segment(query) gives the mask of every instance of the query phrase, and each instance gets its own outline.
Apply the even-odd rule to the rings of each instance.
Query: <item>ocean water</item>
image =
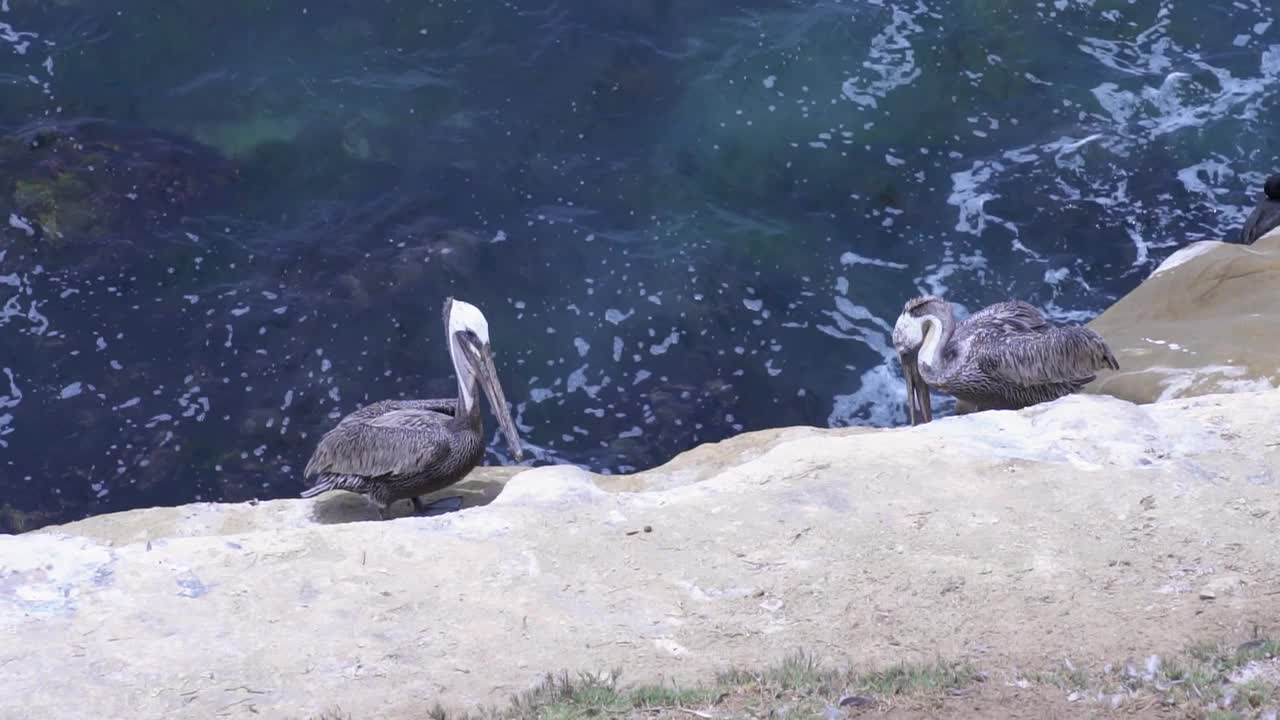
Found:
[[[1280,10],[1262,0],[825,0],[562,0],[345,2],[0,0],[0,532],[146,505],[291,496],[305,487],[300,471],[321,433],[358,404],[388,397],[454,396],[439,309],[448,294],[476,303],[488,316],[502,380],[533,463],[570,462],[608,473],[651,467],[688,448],[747,430],[792,425],[902,424],[905,396],[888,335],[904,300],[936,292],[970,309],[1007,298],[1024,298],[1062,322],[1085,322],[1140,282],[1164,257],[1193,240],[1234,238],[1266,174],[1280,167]],[[495,434],[487,462],[506,460]]]

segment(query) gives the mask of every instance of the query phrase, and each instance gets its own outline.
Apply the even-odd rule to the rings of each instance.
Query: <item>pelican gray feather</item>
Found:
[[[925,423],[933,419],[929,387],[953,396],[978,410],[1015,409],[1053,400],[1076,391],[1095,379],[1098,369],[1119,369],[1119,364],[1100,334],[1084,326],[1051,326],[1036,307],[1022,301],[994,303],[957,323],[952,305],[937,296],[921,296],[907,302],[893,329],[893,339],[907,382],[909,417],[914,426],[918,411]]]
[[[347,415],[322,437],[304,470],[304,476],[318,478],[313,486],[301,494],[306,498],[331,490],[345,490],[364,494],[377,506],[385,519],[388,504],[409,497],[419,511],[423,508],[418,496],[447,487],[463,478],[483,458],[484,444],[478,391],[482,388],[517,461],[523,456],[519,438],[512,420],[493,363],[486,319],[476,306],[450,298],[445,301],[444,316],[448,343],[458,385],[458,399],[382,400],[360,408]]]

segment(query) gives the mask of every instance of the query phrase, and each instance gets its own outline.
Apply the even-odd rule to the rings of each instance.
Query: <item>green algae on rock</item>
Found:
[[[0,170],[10,182],[4,190],[17,214],[26,218],[32,229],[25,234],[57,248],[104,240],[103,234],[144,228],[148,222],[179,215],[193,203],[233,182],[237,175],[235,167],[207,148],[184,139],[149,130],[99,122],[51,126],[4,140],[0,147]]]

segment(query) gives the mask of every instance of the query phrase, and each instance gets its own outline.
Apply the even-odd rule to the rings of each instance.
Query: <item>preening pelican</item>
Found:
[[[891,335],[906,379],[910,421],[915,426],[918,411],[926,423],[933,419],[929,386],[974,406],[978,410],[1020,408],[1055,399],[1075,392],[1094,379],[1097,369],[1120,369],[1117,361],[1102,337],[1087,327],[1057,327],[1049,325],[1035,307],[1020,301],[996,303],[977,312],[957,324],[952,305],[937,296],[923,296],[907,301]]]
[[[384,400],[363,407],[345,416],[320,440],[304,471],[304,477],[319,476],[314,486],[301,493],[303,498],[338,489],[365,494],[377,507],[385,520],[387,506],[400,499],[411,498],[417,512],[425,510],[419,496],[447,487],[463,478],[483,457],[484,445],[478,389],[482,387],[516,461],[524,455],[494,366],[487,321],[478,307],[447,297],[443,310],[447,341],[458,386],[458,399]]]

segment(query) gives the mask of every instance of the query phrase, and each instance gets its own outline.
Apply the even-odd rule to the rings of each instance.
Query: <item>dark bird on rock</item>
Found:
[[[927,424],[933,418],[929,387],[953,396],[977,410],[1016,409],[1053,400],[1074,392],[1095,379],[1095,371],[1105,368],[1120,369],[1117,361],[1102,337],[1090,328],[1050,326],[1036,308],[1022,301],[994,303],[957,323],[952,305],[937,296],[923,296],[907,301],[891,335],[906,378],[910,422],[915,426],[918,413]]]
[[[1260,199],[1257,205],[1246,221],[1241,233],[1241,242],[1245,244],[1251,244],[1266,234],[1280,226],[1280,175],[1272,175],[1264,182],[1264,197]]]
[[[314,485],[301,494],[308,498],[330,490],[345,490],[366,495],[377,507],[385,520],[388,504],[409,497],[419,513],[426,509],[418,497],[456,483],[478,464],[485,453],[478,391],[482,388],[516,461],[524,456],[493,362],[487,320],[477,307],[448,297],[443,311],[450,353],[458,385],[458,399],[384,400],[365,406],[345,416],[321,438],[303,473],[305,477],[319,476]]]

